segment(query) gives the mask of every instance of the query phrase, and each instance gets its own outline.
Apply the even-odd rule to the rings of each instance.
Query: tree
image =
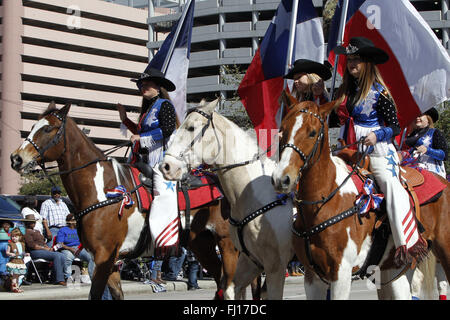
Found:
[[[240,101],[240,97],[235,89],[232,96],[227,98],[224,109],[219,112],[235,123],[240,127],[246,130],[254,127],[245,109]],[[235,64],[233,65],[223,65],[221,68],[221,83],[228,86],[233,86],[238,87],[244,76],[244,73],[241,69],[241,67]]]
[[[19,190],[19,194],[24,195],[49,195],[53,186],[49,179],[34,175],[30,174],[21,178],[21,186]],[[57,176],[52,176],[52,179],[58,187],[60,187],[63,196],[68,195],[63,186],[60,176],[56,175]]]

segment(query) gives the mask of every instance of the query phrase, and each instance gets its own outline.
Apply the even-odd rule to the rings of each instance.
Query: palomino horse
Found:
[[[113,159],[108,159],[78,127],[68,115],[70,103],[58,111],[53,102],[34,125],[29,135],[18,149],[11,154],[11,164],[13,169],[21,173],[46,162],[57,161],[63,184],[70,198],[78,212],[94,206],[90,213],[80,217],[78,221],[78,231],[82,245],[94,256],[95,266],[90,293],[91,299],[100,299],[107,284],[114,299],[124,299],[120,283],[120,276],[116,266],[116,260],[127,257],[136,257],[148,251],[151,242],[148,224],[148,213],[142,213],[138,210],[136,194],[132,194],[135,205],[124,209],[122,216],[118,215],[120,203],[95,206],[107,200],[104,189],[112,189],[119,185],[125,186],[129,192],[134,188],[128,169]],[[194,216],[188,245],[201,263],[213,276],[219,288],[226,289],[221,284],[221,263],[216,254],[215,245],[219,246],[223,259],[223,283],[229,283],[233,277],[237,261],[238,252],[234,247],[229,236],[229,227],[225,217],[230,213],[221,210],[222,200],[209,207],[191,210],[191,214]]]
[[[244,290],[263,270],[266,274],[267,299],[282,299],[286,267],[293,255],[290,228],[293,218],[293,202],[277,200],[277,195],[270,183],[270,175],[275,166],[269,158],[263,161],[257,156],[259,152],[257,144],[239,127],[214,111],[217,104],[216,100],[207,105],[203,102],[187,116],[173,138],[173,142],[167,151],[160,168],[166,179],[178,181],[190,166],[194,167],[206,162],[216,172],[231,207],[230,223],[234,226],[230,229],[232,239],[235,245],[241,251],[233,281],[224,294],[226,299],[243,298]]]
[[[281,155],[277,169],[273,173],[273,184],[279,192],[290,192],[298,189],[295,202],[299,213],[294,225],[295,234],[293,238],[295,251],[299,259],[309,268],[305,277],[305,291],[309,299],[324,299],[329,286],[331,299],[347,299],[351,290],[352,269],[362,266],[372,242],[371,236],[375,220],[375,214],[371,213],[369,217],[361,217],[361,224],[358,218],[359,212],[352,212],[358,192],[351,178],[345,182],[349,172],[343,160],[330,154],[328,135],[327,117],[333,108],[334,102],[319,106],[312,102],[304,102],[300,103],[287,93],[283,92],[282,97],[285,104],[290,107],[290,111],[283,119],[281,128],[282,138],[280,145]],[[438,200],[421,206],[421,215],[426,232],[422,235],[427,239],[432,241],[432,251],[441,262],[449,279],[450,275],[450,249],[449,188],[447,187]],[[393,261],[394,247],[391,235],[380,264],[381,284],[385,284],[378,293],[380,298],[411,299],[410,287],[406,275],[401,276],[401,269],[394,267]],[[399,276],[398,280],[389,282]]]

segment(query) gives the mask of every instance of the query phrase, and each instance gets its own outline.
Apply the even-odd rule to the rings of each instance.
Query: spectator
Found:
[[[71,213],[67,215],[66,220],[67,225],[59,230],[56,240],[57,247],[60,247],[61,252],[65,257],[64,271],[66,279],[71,279],[72,271],[71,267],[74,259],[77,257],[81,259],[80,260],[88,262],[88,269],[89,277],[92,277],[95,264],[90,254],[84,249],[80,250],[81,244],[78,235],[76,227],[76,221],[73,214]],[[90,281],[87,281],[81,278],[81,283],[90,283]]]
[[[1,227],[9,237],[10,235],[10,231],[9,233],[10,228],[14,227],[14,223],[11,221],[1,221],[0,225],[0,229]]]
[[[150,269],[152,270],[151,275],[151,280],[157,284],[166,284],[166,280],[165,282],[162,278],[162,270],[163,260],[154,259],[149,263],[151,264]]]
[[[169,271],[165,277],[164,279],[169,281],[173,281],[180,280],[182,279],[178,279],[178,275],[182,269],[182,267],[186,257],[186,249],[182,247],[181,248],[181,255],[177,257],[178,256],[170,256],[169,259],[168,263]]]
[[[30,253],[32,259],[44,259],[53,262],[53,273],[55,280],[54,284],[57,285],[67,286],[64,277],[64,268],[65,258],[64,254],[55,251],[46,244],[44,236],[34,229],[35,226],[35,216],[30,214],[25,217],[25,219],[30,220],[34,220],[25,222],[26,231],[25,236],[26,251]]]
[[[188,266],[187,270],[188,276],[188,290],[193,290],[202,289],[198,286],[197,277],[198,279],[198,274],[200,267],[199,263],[196,259],[193,253],[189,250],[187,250],[186,257],[187,262]]]
[[[23,236],[19,228],[14,228],[11,233],[11,241],[8,245],[6,255],[10,257],[9,261],[6,265],[7,272],[11,275],[11,286],[10,291],[16,293],[20,293],[24,291],[19,288],[19,284],[18,282],[19,276],[27,274],[27,269],[23,259],[24,255],[29,255],[25,253],[25,246]]]
[[[412,125],[413,130],[408,136],[405,141],[406,146],[410,147],[409,152],[412,156],[416,158],[416,162],[420,168],[422,167],[441,176],[445,179],[446,177],[446,172],[444,162],[448,157],[448,146],[444,135],[439,129],[434,128],[434,124],[439,118],[439,112],[434,108],[432,108],[416,118]]]
[[[36,209],[38,204],[38,200],[37,200],[36,196],[26,196],[26,197],[22,206],[21,211],[22,216],[25,217],[26,215],[33,214],[35,217],[36,221],[35,230],[39,231],[42,234],[44,234],[43,227],[43,222],[42,224],[43,219]]]
[[[52,248],[53,242],[53,237],[56,236],[59,230],[60,229],[65,226],[66,218],[70,212],[66,204],[62,201],[61,196],[61,189],[55,185],[51,190],[51,194],[52,198],[47,200],[43,202],[41,208],[40,213],[43,219],[43,224],[47,238],[47,245]]]

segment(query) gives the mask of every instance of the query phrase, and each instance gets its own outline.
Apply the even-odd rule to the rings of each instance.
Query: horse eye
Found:
[[[309,137],[312,137],[310,138],[315,137],[316,133],[316,131],[314,130],[309,134]]]
[[[192,126],[191,126],[186,129],[190,132],[194,132],[195,128]]]
[[[48,133],[52,131],[53,127],[51,126],[45,126],[44,129],[45,132]]]

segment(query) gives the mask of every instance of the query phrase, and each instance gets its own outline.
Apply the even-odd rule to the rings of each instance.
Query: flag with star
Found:
[[[294,47],[291,64],[296,60],[300,58],[308,59],[322,63],[324,59],[324,40],[321,22],[311,0],[282,0],[270,25],[238,89],[238,93],[245,108],[255,128],[260,146],[264,149],[271,145],[270,136],[270,129],[277,129],[276,117],[279,106],[279,99],[284,83],[285,66],[287,58],[292,7],[294,1],[299,1],[295,33]],[[268,137],[270,141],[262,141],[262,137]]]

